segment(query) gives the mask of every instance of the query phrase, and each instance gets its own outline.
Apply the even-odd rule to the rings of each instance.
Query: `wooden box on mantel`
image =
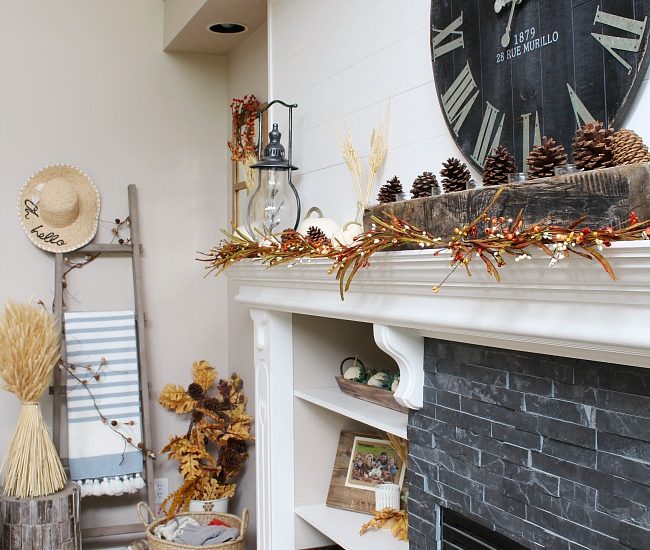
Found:
[[[364,216],[364,227],[367,232],[372,226],[371,215],[386,219],[393,215],[436,236],[444,237],[452,234],[455,228],[466,224],[477,217],[492,200],[498,189],[504,187],[504,191],[488,213],[492,216],[502,216],[515,218],[522,209],[524,224],[544,222],[567,226],[586,214],[587,218],[584,224],[593,228],[625,224],[631,211],[635,211],[641,221],[650,219],[650,164],[639,164],[577,173],[504,186],[493,186],[434,196],[377,205],[366,209]],[[403,184],[406,192],[409,187]]]

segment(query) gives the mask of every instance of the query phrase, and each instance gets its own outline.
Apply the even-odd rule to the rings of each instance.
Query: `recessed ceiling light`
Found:
[[[248,28],[244,25],[236,23],[216,23],[209,26],[208,29],[213,32],[223,34],[232,34],[245,32]]]

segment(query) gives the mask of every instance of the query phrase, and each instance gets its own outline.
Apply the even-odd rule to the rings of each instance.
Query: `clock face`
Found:
[[[599,120],[613,127],[619,125],[642,81],[648,59],[646,48],[649,30],[650,0],[431,0],[431,51],[436,89],[450,132],[470,163],[481,171],[486,157],[499,143],[511,151],[522,172],[529,152],[545,136],[553,137],[569,151],[575,130],[586,121]]]

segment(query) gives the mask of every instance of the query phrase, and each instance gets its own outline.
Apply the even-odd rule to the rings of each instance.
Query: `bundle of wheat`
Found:
[[[10,303],[6,305],[4,313],[0,318],[0,376],[3,382],[3,388],[15,394],[22,403],[18,423],[1,468],[4,477],[3,490],[5,494],[21,498],[45,496],[64,489],[66,478],[61,462],[48,432],[38,401],[48,384],[52,371],[60,357],[60,338],[54,320],[41,306]]]

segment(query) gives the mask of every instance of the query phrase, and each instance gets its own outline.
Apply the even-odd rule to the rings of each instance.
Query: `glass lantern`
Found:
[[[259,111],[258,152],[259,161],[250,167],[258,171],[256,187],[249,201],[246,222],[248,233],[254,238],[262,238],[266,235],[279,233],[286,229],[296,229],[300,220],[300,198],[292,182],[292,172],[298,168],[291,164],[292,144],[292,111],[297,105],[290,105],[278,100],[271,102]],[[280,103],[289,109],[289,132],[288,149],[285,156],[285,149],[281,142],[281,134],[278,128],[278,124],[274,123],[269,136],[269,141],[263,151],[261,143],[262,127],[262,113],[275,103]]]

